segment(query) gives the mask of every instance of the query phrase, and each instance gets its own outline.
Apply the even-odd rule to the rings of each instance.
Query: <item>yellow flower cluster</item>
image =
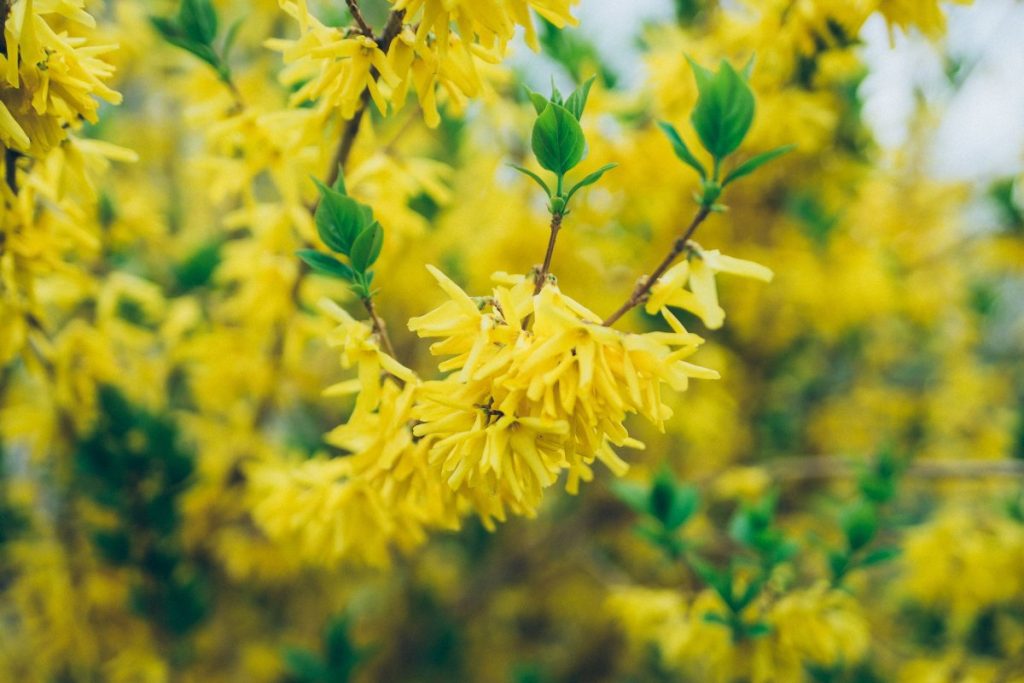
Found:
[[[628,414],[640,414],[660,427],[673,413],[662,399],[663,386],[684,392],[691,377],[713,379],[718,373],[685,361],[703,341],[676,324],[670,332],[624,333],[601,325],[600,318],[550,284],[535,295],[533,281],[523,276],[496,275],[497,285],[490,296],[474,300],[435,267],[430,270],[450,299],[428,314],[410,320],[409,327],[421,337],[441,339],[431,346],[431,354],[452,357],[438,365],[447,378],[424,383],[421,400],[413,414],[418,422],[413,433],[431,441],[430,460],[442,470],[451,489],[471,499],[482,518],[505,519],[504,506],[517,515],[535,515],[543,490],[555,483],[562,472],[567,472],[566,489],[575,494],[580,482],[592,479],[591,465],[598,459],[620,476],[628,468],[611,446],[642,447],[623,426]]]
[[[977,615],[998,605],[1012,605],[1024,599],[1024,579],[1018,570],[1024,562],[1024,525],[1011,519],[962,508],[952,508],[941,512],[931,521],[909,532],[904,547],[905,588],[907,595],[924,605],[949,611],[952,629],[958,634],[966,633]]]
[[[327,434],[328,443],[350,454],[343,458],[317,458],[300,464],[284,461],[256,464],[253,468],[253,519],[274,542],[294,544],[303,560],[330,567],[342,561],[379,567],[389,564],[391,545],[407,551],[425,541],[428,528],[458,528],[456,498],[427,460],[428,442],[415,438],[412,431],[414,403],[421,387],[416,375],[380,350],[370,328],[331,302],[324,301],[321,309],[339,324],[327,338],[330,345],[340,350],[343,368],[357,368],[358,378],[331,386],[325,393],[334,397],[358,393],[355,406],[346,423]]]
[[[725,610],[720,598],[712,591],[701,592],[689,603],[678,591],[630,586],[613,589],[606,605],[634,647],[655,645],[667,663],[677,670],[709,683],[727,683],[738,680],[760,683],[804,680],[804,672],[812,666],[827,670],[838,665],[849,666],[858,663],[867,653],[869,642],[869,626],[857,603],[850,594],[821,583],[805,589],[794,590],[770,604],[756,604],[746,609],[744,618],[763,620],[770,632],[755,639],[734,640],[727,627],[708,618]]]
[[[7,149],[32,156],[40,156],[66,138],[68,126],[77,126],[80,118],[93,123],[97,121],[98,97],[113,103],[120,103],[120,95],[106,85],[113,68],[99,57],[112,50],[113,46],[92,44],[85,38],[71,32],[76,28],[93,28],[96,21],[84,10],[84,0],[25,0],[2,5],[10,14],[4,17],[3,50],[0,61],[0,141]]]
[[[311,15],[304,1],[281,0],[282,8],[299,22],[301,34],[297,40],[270,40],[266,45],[281,52],[289,66],[281,75],[283,83],[300,85],[292,96],[293,104],[316,100],[325,113],[338,110],[344,119],[351,119],[360,110],[364,97],[370,97],[381,112],[403,107],[410,89],[415,90],[425,122],[431,127],[439,125],[438,92],[455,112],[461,112],[470,99],[479,96],[485,84],[479,64],[497,64],[505,54],[517,26],[525,26],[527,42],[537,50],[537,36],[530,14],[532,10],[559,27],[577,23],[569,12],[576,0],[395,0],[389,22],[378,37],[367,32],[368,27],[342,29],[326,26]]]
[[[44,319],[38,299],[38,278],[58,272],[64,277],[78,278],[67,293],[82,291],[81,274],[73,263],[96,255],[100,240],[92,217],[98,199],[94,176],[109,167],[109,160],[135,161],[135,153],[101,141],[80,139],[76,135],[84,120],[95,124],[101,98],[113,103],[120,103],[120,95],[108,86],[114,68],[101,58],[114,47],[96,42],[90,34],[96,23],[81,0],[25,0],[2,4],[4,13],[0,55],[0,146],[4,159],[4,180],[0,188],[0,366],[8,362],[23,350],[34,328],[37,332]]]

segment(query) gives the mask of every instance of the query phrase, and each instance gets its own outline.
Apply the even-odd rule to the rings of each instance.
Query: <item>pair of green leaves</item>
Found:
[[[747,81],[753,65],[752,61],[739,73],[727,61],[723,60],[717,74],[689,59],[698,87],[698,101],[691,115],[691,122],[704,148],[712,156],[713,162],[711,173],[689,148],[675,127],[665,122],[660,122],[659,126],[669,139],[675,153],[681,160],[695,170],[701,178],[703,191],[699,201],[706,206],[711,206],[726,185],[752,173],[761,166],[793,149],[790,144],[755,156],[737,166],[720,181],[719,174],[721,163],[738,149],[747,135],[753,123],[756,107],[754,95]]]
[[[320,193],[320,200],[315,213],[315,221],[320,239],[333,251],[348,258],[348,264],[331,255],[310,249],[298,251],[299,257],[318,273],[347,281],[358,296],[365,299],[372,296],[371,286],[374,274],[370,269],[378,259],[383,245],[383,230],[379,222],[374,219],[372,209],[348,196],[340,174],[333,188],[315,180]]]
[[[692,517],[699,505],[699,493],[695,486],[679,483],[668,469],[663,469],[654,478],[650,487],[627,481],[619,481],[613,484],[613,489],[618,498],[639,514],[646,515],[654,519],[668,531],[676,531]]]
[[[655,546],[661,548],[671,559],[679,559],[687,550],[687,545],[680,536],[680,530],[693,516],[699,507],[700,497],[696,487],[680,483],[667,468],[663,468],[654,478],[649,487],[634,482],[620,481],[613,484],[614,494],[635,512],[647,519],[635,528],[637,534]]]
[[[349,618],[343,614],[330,620],[325,629],[322,640],[322,654],[299,648],[289,648],[284,651],[284,665],[291,678],[298,683],[344,683],[352,679],[353,673],[368,654],[355,644],[349,633],[351,626]]]
[[[791,559],[798,549],[797,545],[786,537],[776,523],[777,494],[773,492],[764,496],[758,501],[742,503],[731,519],[729,525],[729,535],[737,542],[756,553],[765,567],[773,567]]]
[[[839,523],[845,540],[844,547],[828,551],[828,562],[833,575],[833,582],[838,585],[850,571],[875,565],[891,560],[899,555],[900,548],[892,546],[872,547],[883,528],[885,506],[895,497],[901,476],[906,464],[889,449],[885,449],[878,456],[858,477],[859,498],[847,504],[840,510]]]
[[[555,174],[556,186],[554,191],[539,175],[525,168],[513,165],[515,169],[533,179],[545,192],[551,202],[550,209],[552,213],[564,214],[569,201],[578,190],[594,183],[617,164],[608,164],[589,174],[566,192],[564,188],[565,175],[576,167],[584,157],[586,146],[586,139],[579,122],[584,112],[594,79],[592,77],[563,100],[561,93],[553,85],[550,99],[528,90],[528,95],[538,115],[533,128],[531,139],[532,149],[541,167]]]
[[[218,16],[211,0],[181,0],[178,13],[174,18],[150,17],[151,24],[168,42],[191,53],[211,66],[225,83],[231,83],[231,73],[228,64],[228,58],[242,21],[238,19],[228,30],[220,50],[214,46],[218,30]]]
[[[883,546],[868,550],[869,546],[876,537],[880,529],[880,522],[877,505],[869,500],[860,500],[852,503],[843,509],[840,515],[840,523],[845,539],[845,548],[830,550],[827,555],[829,566],[833,576],[833,582],[838,585],[851,570],[865,568],[886,562],[895,558],[900,554],[900,548],[893,546]]]
[[[771,633],[771,625],[760,620],[748,620],[743,617],[743,611],[758,598],[768,579],[765,573],[748,580],[741,592],[736,590],[736,580],[734,563],[730,562],[727,568],[721,569],[691,554],[689,563],[694,572],[700,579],[717,593],[728,610],[726,614],[716,611],[705,612],[702,616],[704,622],[718,624],[729,629],[736,642],[762,637]]]

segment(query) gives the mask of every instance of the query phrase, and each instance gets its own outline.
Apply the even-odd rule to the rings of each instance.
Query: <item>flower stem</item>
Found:
[[[558,234],[562,224],[563,214],[559,212],[552,213],[550,228],[550,232],[544,261],[540,269],[535,276],[535,282],[534,295],[539,294],[545,285],[553,258],[554,250]]]
[[[395,350],[387,332],[386,324],[376,311],[376,307],[371,297],[362,298],[362,302],[371,320],[373,330],[387,354],[393,358],[397,358]]]
[[[685,249],[688,242],[696,230],[711,212],[712,207],[702,204],[684,233],[674,242],[671,250],[651,275],[639,281],[630,296],[623,305],[603,322],[603,326],[610,327],[626,313],[642,302],[658,279],[666,272],[676,259]]]
[[[346,0],[346,4],[353,18],[360,30],[364,35],[373,39],[374,35],[373,31],[363,16],[357,0]]]

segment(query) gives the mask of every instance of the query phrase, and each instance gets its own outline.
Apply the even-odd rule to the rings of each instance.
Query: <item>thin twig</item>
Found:
[[[1013,459],[984,460],[960,459],[956,460],[916,460],[909,465],[905,473],[907,477],[930,480],[945,479],[1024,478],[1024,461]],[[864,463],[853,458],[808,456],[778,459],[764,464],[765,469],[772,478],[782,481],[840,479],[858,476]]]
[[[702,205],[681,237],[674,242],[672,249],[651,275],[640,280],[635,287],[631,295],[623,305],[603,322],[603,326],[610,327],[626,313],[644,301],[650,290],[657,281],[669,268],[675,260],[685,249],[688,242],[697,229],[711,212],[710,206]]]
[[[550,232],[544,262],[535,277],[535,282],[534,295],[539,294],[545,285],[548,277],[558,234],[562,224],[563,214],[559,212],[552,213],[550,228]]]
[[[372,328],[386,352],[393,358],[397,358],[395,350],[387,333],[386,324],[377,312],[373,299],[369,297],[362,299],[365,308],[371,319],[372,324]]]
[[[366,36],[375,39],[373,31],[363,16],[357,0],[346,0],[346,3],[353,18],[359,28],[361,33]]]
[[[362,94],[362,103],[351,119],[347,121],[331,162],[331,167],[327,175],[325,184],[329,187],[333,186],[339,177],[342,168],[346,166],[366,112],[369,99],[369,90]]]

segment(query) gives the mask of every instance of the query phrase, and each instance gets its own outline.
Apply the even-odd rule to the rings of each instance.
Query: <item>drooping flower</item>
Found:
[[[668,307],[677,307],[697,315],[709,329],[718,329],[724,324],[725,312],[719,304],[715,276],[720,273],[734,274],[767,282],[774,278],[771,270],[759,264],[721,254],[719,250],[704,250],[691,242],[688,258],[672,266],[651,288],[650,296],[645,304],[645,310],[650,314],[667,314]]]
[[[359,34],[347,35],[343,30],[323,25],[314,17],[306,15],[308,27],[298,39],[293,41],[278,39],[267,40],[267,46],[282,53],[288,65],[280,77],[285,84],[302,84],[291,96],[292,106],[308,101],[319,101],[325,106],[338,110],[344,119],[352,118],[361,105],[364,92],[368,92],[378,109],[384,114],[388,108],[386,98],[382,95],[377,77],[395,88],[400,80],[389,64],[384,53],[372,38]],[[299,13],[295,3],[284,3],[284,10],[297,18]]]
[[[449,375],[441,380],[427,383],[414,415],[419,422],[413,433],[433,438],[431,460],[443,469],[449,485],[475,501],[474,491],[487,490],[516,514],[533,514],[544,490],[566,471],[568,491],[577,492],[579,482],[592,479],[591,465],[599,459],[620,476],[628,467],[611,446],[643,447],[630,437],[624,423],[630,414],[640,414],[660,426],[671,414],[660,393],[663,384],[677,391],[685,390],[690,377],[715,378],[717,373],[685,362],[703,340],[679,328],[668,333],[628,334],[601,325],[599,317],[551,285],[534,296],[532,280],[521,276],[496,275],[497,285],[488,297],[472,298],[436,268],[429,269],[450,299],[430,312],[410,321],[409,328],[423,337],[441,339],[430,346],[432,354],[450,356],[438,368]],[[476,505],[482,516],[495,516],[488,499],[486,514]]]

